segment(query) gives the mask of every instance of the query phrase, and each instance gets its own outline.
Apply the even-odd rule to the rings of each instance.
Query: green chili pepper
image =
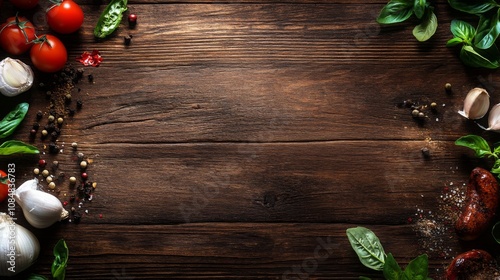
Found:
[[[100,17],[94,30],[94,36],[98,38],[104,38],[114,32],[118,27],[121,22],[123,13],[127,10],[127,0],[111,0],[111,1],[102,13]]]
[[[29,104],[27,103],[21,103],[17,105],[15,109],[8,113],[0,122],[0,138],[5,138],[11,135],[18,126],[21,123],[29,109]]]
[[[0,145],[0,155],[3,156],[15,154],[37,154],[40,152],[39,151],[36,147],[18,140],[9,140],[7,141],[6,141]]]

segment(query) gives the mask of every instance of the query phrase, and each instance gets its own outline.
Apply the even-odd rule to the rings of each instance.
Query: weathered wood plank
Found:
[[[360,275],[377,277],[378,274],[363,267],[347,241],[344,229],[354,226],[349,224],[239,223],[210,223],[206,224],[163,225],[155,226],[68,225],[55,229],[51,237],[44,237],[48,242],[43,244],[47,247],[52,246],[54,238],[64,237],[70,246],[71,256],[68,266],[68,274],[73,279],[156,279],[164,278],[189,279],[302,279],[308,276],[312,279],[356,279]],[[398,252],[396,257],[401,264],[405,265],[420,252],[411,226],[369,226],[379,235],[388,252]],[[439,275],[449,260],[432,260],[431,271],[434,277]],[[51,257],[48,252],[33,269],[47,273]],[[456,244],[451,243],[450,249],[457,250]],[[85,227],[84,233],[78,228]]]

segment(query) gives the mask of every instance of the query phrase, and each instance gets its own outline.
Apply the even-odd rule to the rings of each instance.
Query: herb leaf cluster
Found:
[[[467,135],[461,137],[455,141],[455,145],[466,147],[472,149],[475,153],[476,158],[493,158],[495,161],[493,166],[490,172],[496,175],[500,180],[500,143],[495,143],[492,149],[486,140],[480,136],[476,135]]]
[[[420,24],[414,27],[413,32],[414,37],[419,41],[425,41],[431,38],[437,30],[438,23],[437,18],[434,12],[434,7],[429,4],[426,0],[390,0],[382,9],[376,21],[381,24],[391,24],[403,22],[407,20],[413,15],[420,20]]]
[[[500,68],[500,52],[495,43],[500,33],[500,6],[493,0],[470,1],[462,0],[448,0],[451,7],[462,12],[475,15],[479,17],[479,21],[476,28],[466,22],[458,20],[453,20],[450,28],[454,37],[448,41],[447,46],[450,47],[462,44],[460,54],[460,58],[464,64],[473,67],[482,67],[492,69]]]
[[[348,228],[346,231],[347,236],[352,247],[358,256],[362,264],[367,267],[374,270],[381,271],[386,280],[433,280],[428,277],[428,256],[425,254],[418,256],[409,263],[404,270],[399,265],[391,253],[386,254],[379,239],[372,230],[363,227]],[[361,276],[360,279],[366,280],[370,280],[370,278]]]

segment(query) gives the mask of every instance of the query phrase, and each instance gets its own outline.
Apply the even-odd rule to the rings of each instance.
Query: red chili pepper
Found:
[[[98,50],[93,50],[91,53],[84,51],[81,56],[77,58],[77,62],[78,61],[84,65],[87,66],[91,66],[98,67],[103,60],[103,59]]]

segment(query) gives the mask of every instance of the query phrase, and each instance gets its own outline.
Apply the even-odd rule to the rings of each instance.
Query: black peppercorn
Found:
[[[42,119],[43,115],[42,111],[38,111],[36,115],[36,119],[38,120]]]
[[[88,81],[92,83],[94,79],[93,75],[91,74],[89,74],[88,77]]]
[[[77,100],[76,105],[77,105],[77,109],[81,109],[83,105],[83,102],[81,100]]]
[[[74,116],[75,114],[75,110],[73,109],[68,109],[67,111],[69,116]]]
[[[40,124],[38,123],[33,123],[32,128],[33,129],[37,131],[38,131],[38,130],[40,126]]]
[[[49,144],[49,153],[54,154],[58,154],[59,152],[59,148],[57,144],[56,146],[56,144],[52,142],[52,143]]]
[[[124,44],[128,46],[129,45],[131,44],[132,36],[133,35],[128,35],[124,37]]]

